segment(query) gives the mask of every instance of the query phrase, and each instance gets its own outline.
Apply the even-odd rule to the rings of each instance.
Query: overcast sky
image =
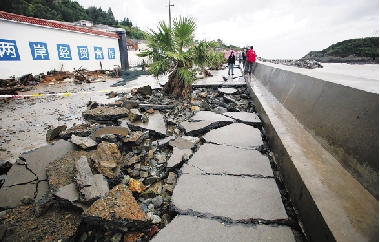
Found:
[[[171,9],[172,19],[181,16],[193,16],[197,21],[197,28],[196,35],[197,39],[215,40],[220,38],[227,45],[232,44],[238,46],[253,46],[258,56],[269,59],[299,59],[311,51],[319,51],[328,47],[332,44],[349,39],[368,37],[378,37],[379,25],[379,0],[271,0],[259,1],[237,0],[170,0],[174,5]],[[116,19],[121,20],[125,17],[129,18],[135,26],[146,31],[150,28],[156,29],[159,20],[169,21],[168,0],[76,0],[79,4],[86,8],[90,6],[100,7],[106,12],[110,6]]]

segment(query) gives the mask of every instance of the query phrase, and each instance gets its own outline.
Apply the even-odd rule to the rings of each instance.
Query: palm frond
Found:
[[[188,68],[184,67],[180,67],[182,68],[178,68],[177,72],[181,81],[182,81],[187,85],[195,81],[196,77],[196,71],[193,69]]]
[[[170,69],[170,62],[166,59],[161,59],[163,60],[155,61],[149,65],[148,72],[151,74],[156,78],[161,75],[163,75],[167,73]]]
[[[173,22],[173,27],[174,25],[173,32],[174,40],[176,45],[176,49],[178,52],[182,52],[183,48],[187,48],[192,46],[194,43],[194,35],[197,25],[195,19],[191,17],[181,17],[178,19],[174,19]]]

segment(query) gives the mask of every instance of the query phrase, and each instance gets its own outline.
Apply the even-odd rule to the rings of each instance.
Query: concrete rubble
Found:
[[[21,155],[21,161],[1,170],[6,175],[4,184],[0,188],[0,239],[11,242],[19,232],[13,228],[34,223],[39,228],[30,232],[30,238],[43,238],[38,241],[148,241],[177,241],[182,240],[180,234],[174,232],[180,224],[197,224],[210,229],[218,227],[221,233],[266,238],[270,235],[281,240],[294,241],[293,234],[301,234],[289,202],[284,208],[285,192],[278,191],[276,173],[272,170],[267,145],[261,133],[261,125],[245,86],[194,88],[190,101],[175,100],[161,94],[160,90],[145,86],[128,93],[113,93],[119,100],[108,105],[92,103],[83,112],[83,122],[68,128],[58,127],[49,132],[49,145]],[[50,221],[52,227],[60,218],[61,222],[53,232],[42,225]],[[190,234],[182,238],[184,242],[196,232],[192,226],[185,232]],[[220,227],[223,221],[236,225],[229,228]],[[201,230],[197,238],[206,238],[207,231]],[[17,217],[28,216],[25,221],[13,220]],[[229,202],[232,197],[237,202],[233,207]],[[20,238],[24,238],[26,231],[20,230]]]

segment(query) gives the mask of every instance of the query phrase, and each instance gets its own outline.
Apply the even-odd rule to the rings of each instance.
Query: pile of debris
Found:
[[[187,161],[203,142],[201,136],[213,128],[212,124],[206,129],[186,133],[181,123],[188,121],[197,111],[211,111],[217,113],[246,111],[251,113],[255,111],[247,87],[229,88],[195,88],[189,101],[180,101],[164,95],[158,89],[152,90],[149,85],[134,90],[130,93],[109,93],[120,98],[115,103],[103,105],[93,102],[88,103],[87,110],[83,112],[84,123],[75,125],[69,128],[62,126],[47,130],[46,139],[56,143],[22,155],[21,160],[11,166],[8,162],[0,165],[0,176],[4,183],[0,187],[0,241],[148,241],[160,229],[166,226],[177,213],[170,208],[170,201],[179,173],[179,168]]]
[[[323,68],[322,63],[314,60],[301,59],[292,63],[293,66],[296,66],[301,68],[312,69],[319,68]]]
[[[55,71],[55,70],[47,72],[47,74],[42,73],[38,75],[27,74],[20,77],[13,76],[8,79],[0,79],[0,95],[18,95],[18,92],[22,92],[26,91],[31,90],[33,86],[40,84],[46,84],[50,85],[62,82],[66,79],[72,79],[76,84],[96,82],[94,81],[99,80],[105,79],[107,75],[107,71],[88,71],[84,69],[80,68],[77,70],[74,69],[74,72],[60,71]]]

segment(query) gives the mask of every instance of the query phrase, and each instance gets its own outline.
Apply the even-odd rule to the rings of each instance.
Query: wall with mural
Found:
[[[53,70],[64,71],[73,71],[74,69],[84,68],[88,70],[112,70],[115,65],[120,65],[120,56],[117,35],[113,36],[105,36],[89,33],[60,29],[15,21],[0,19],[0,78],[4,79],[13,76],[19,77],[23,75],[31,73],[35,75]]]

